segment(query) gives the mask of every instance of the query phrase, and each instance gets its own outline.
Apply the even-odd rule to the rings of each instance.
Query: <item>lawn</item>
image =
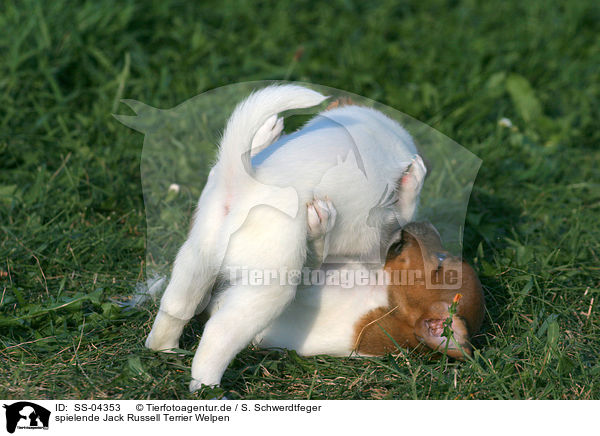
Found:
[[[464,257],[474,265],[484,286],[487,311],[474,359],[465,363],[433,361],[402,351],[382,358],[341,359],[322,356],[303,358],[292,352],[244,350],[226,371],[222,389],[232,399],[600,399],[600,144],[600,4],[591,1],[415,1],[247,2],[124,1],[4,0],[0,10],[0,399],[190,399],[207,397],[212,392],[190,394],[187,389],[192,353],[165,357],[142,347],[157,308],[151,302],[136,310],[125,310],[119,303],[135,292],[136,283],[145,280],[147,228],[140,173],[143,135],[120,124],[111,114],[133,114],[120,100],[135,99],[159,108],[171,108],[207,90],[238,82],[281,79],[308,82],[345,90],[391,106],[442,132],[483,160],[470,200],[464,234]],[[194,350],[203,325],[195,320],[185,331],[181,348]]]

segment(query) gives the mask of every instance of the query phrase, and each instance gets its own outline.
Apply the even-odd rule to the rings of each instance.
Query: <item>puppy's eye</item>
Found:
[[[447,254],[445,253],[441,253],[437,252],[436,255],[438,262],[438,270],[441,268],[444,261],[447,257]]]
[[[404,245],[401,241],[400,241],[391,245],[388,252],[389,254],[396,255],[401,253]]]

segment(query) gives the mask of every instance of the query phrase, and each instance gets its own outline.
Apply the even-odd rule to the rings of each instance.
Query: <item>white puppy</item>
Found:
[[[299,131],[278,139],[284,125],[278,114],[291,109],[313,107],[327,98],[305,87],[287,85],[267,87],[253,94],[237,106],[229,120],[221,141],[218,161],[212,170],[200,199],[189,236],[178,253],[170,282],[161,301],[161,307],[145,345],[154,350],[177,348],[182,329],[195,312],[203,310],[211,300],[210,292],[219,276],[227,282],[211,304],[212,310],[192,364],[192,391],[204,385],[218,385],[227,366],[239,351],[278,317],[295,296],[296,282],[288,274],[300,271],[307,260],[307,243],[309,239],[306,204],[317,198],[328,198],[335,203],[337,211],[336,225],[327,235],[321,257],[351,256],[365,260],[380,259],[381,246],[394,229],[412,220],[425,169],[410,135],[397,123],[376,110],[358,106],[346,106],[322,112]],[[256,287],[245,281],[240,271],[277,271],[276,278]],[[410,195],[397,198],[397,187],[409,168],[419,173]]]

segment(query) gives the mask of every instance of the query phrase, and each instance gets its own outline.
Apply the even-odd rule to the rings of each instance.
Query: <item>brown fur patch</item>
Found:
[[[447,345],[448,356],[459,358],[463,357],[462,351],[470,355],[471,349],[469,343],[470,335],[478,331],[483,320],[484,302],[481,285],[473,269],[466,263],[451,256],[443,250],[438,234],[430,224],[412,224],[403,231],[402,248],[398,254],[388,255],[385,266],[386,272],[409,270],[421,271],[416,277],[430,277],[433,285],[425,280],[416,280],[412,283],[395,283],[388,285],[389,307],[374,309],[361,318],[355,326],[355,352],[367,355],[380,355],[396,350],[397,346],[413,349],[421,344],[432,350],[446,349],[445,338],[440,335],[440,324],[451,315],[448,310],[456,294],[460,292],[463,296],[457,307],[457,312],[451,322],[455,341]],[[448,289],[443,286],[434,286],[450,274],[460,283],[460,289]]]

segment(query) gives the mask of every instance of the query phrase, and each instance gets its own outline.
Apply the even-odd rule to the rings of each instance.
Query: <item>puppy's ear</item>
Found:
[[[419,237],[405,227],[393,233],[388,242],[386,248],[386,260],[392,259],[399,255],[406,250],[410,248],[421,251],[421,243]]]
[[[403,229],[399,229],[393,233],[387,243],[385,250],[385,258],[388,259],[392,258],[400,254],[404,248],[404,244],[403,235],[404,234]]]
[[[405,227],[402,232],[402,236],[401,238],[402,242],[406,245],[411,245],[420,246],[420,240],[419,235],[416,234],[409,229]]]
[[[405,231],[410,234],[415,238],[421,241],[426,245],[433,247],[441,247],[442,244],[440,235],[436,228],[429,222],[412,222],[407,224],[404,228]]]

